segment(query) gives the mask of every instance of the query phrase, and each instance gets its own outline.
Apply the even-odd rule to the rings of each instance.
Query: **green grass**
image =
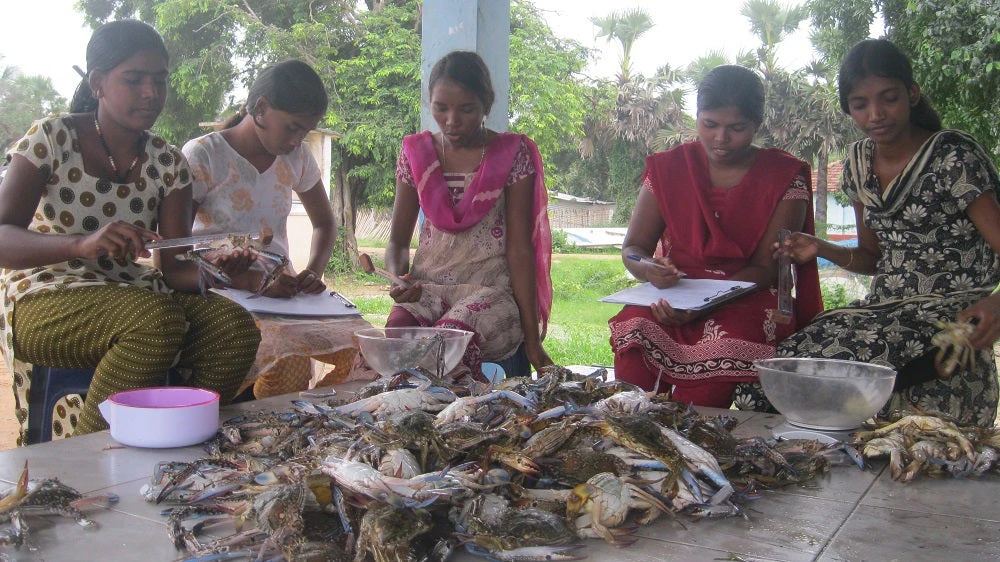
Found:
[[[553,258],[552,270],[554,301],[545,348],[556,364],[612,365],[613,360],[609,340],[608,319],[620,310],[621,306],[597,302],[600,298],[623,288],[630,283],[619,257],[615,254],[606,256],[586,255],[558,255]],[[376,326],[383,326],[393,302],[386,293],[374,296],[351,296],[353,300],[369,322]],[[350,287],[360,282],[361,276],[338,277],[336,284],[339,290],[349,295],[361,294]]]
[[[608,319],[620,310],[622,306],[598,302],[600,298],[626,287],[632,280],[626,276],[620,257],[616,254],[607,256],[559,255],[554,257],[552,267],[554,299],[548,334],[544,345],[551,358],[558,364],[611,365],[614,361],[609,339]]]

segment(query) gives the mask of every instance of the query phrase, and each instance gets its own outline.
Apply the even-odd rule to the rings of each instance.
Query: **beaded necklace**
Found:
[[[144,133],[140,135],[136,145],[136,154],[127,170],[125,171],[124,175],[120,174],[119,169],[101,129],[98,119],[96,110],[94,113],[94,125],[96,132],[103,147],[106,152],[108,162],[111,168],[115,179],[121,183],[125,182],[133,170],[138,164],[140,160],[141,148],[145,137]]]

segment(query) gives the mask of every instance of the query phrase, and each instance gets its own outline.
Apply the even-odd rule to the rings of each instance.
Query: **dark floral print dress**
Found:
[[[979,196],[997,197],[1000,180],[989,156],[971,137],[958,131],[944,130],[928,139],[900,175],[883,191],[872,168],[875,145],[869,138],[852,146],[845,164],[843,190],[852,200],[864,203],[864,222],[876,236],[881,252],[867,297],[846,307],[820,313],[810,325],[783,341],[777,349],[777,356],[827,358],[853,360],[900,368],[918,358],[937,353],[930,340],[942,323],[954,321],[957,313],[990,294],[1000,279],[996,253],[976,228],[965,209]],[[998,400],[997,371],[992,348],[976,352],[974,369],[959,368],[947,379],[936,378],[895,391],[882,414],[901,409],[944,412],[964,423],[993,426]]]

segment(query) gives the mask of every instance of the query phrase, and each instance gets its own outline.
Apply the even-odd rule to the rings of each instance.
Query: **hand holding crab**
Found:
[[[939,326],[941,330],[932,337],[931,343],[940,349],[935,358],[936,367],[943,378],[947,378],[958,368],[973,370],[975,366],[975,357],[977,350],[989,349],[1000,336],[1000,295],[993,295],[980,300],[958,314],[955,322],[944,323]]]
[[[264,228],[259,235],[231,235],[208,247],[193,249],[176,258],[195,262],[199,269],[199,287],[203,296],[209,288],[220,286],[230,286],[249,289],[258,295],[274,297],[292,297],[298,292],[299,280],[285,272],[290,260],[287,257],[264,249],[271,241],[273,237],[271,230]],[[263,270],[263,274],[249,268],[254,264],[259,264]]]
[[[991,346],[1000,336],[1000,294],[994,294],[977,302],[958,314],[957,321],[961,323],[969,322],[976,318],[975,327],[968,339],[974,349],[983,349]]]
[[[322,275],[315,272],[309,269],[306,269],[296,275],[297,287],[298,292],[309,294],[319,294],[326,290],[326,284],[324,283]]]

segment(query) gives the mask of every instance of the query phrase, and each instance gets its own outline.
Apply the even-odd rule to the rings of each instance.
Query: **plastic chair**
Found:
[[[490,362],[482,362],[482,369],[483,375],[493,383],[499,382],[505,378],[505,373],[503,369],[499,364]]]
[[[35,365],[31,373],[31,385],[29,389],[28,420],[26,434],[27,445],[51,441],[52,435],[53,411],[56,402],[67,395],[78,394],[85,398],[95,371],[91,368],[64,368],[39,366]]]
[[[34,365],[31,374],[31,385],[29,389],[28,419],[26,431],[26,441],[28,445],[51,441],[54,406],[60,399],[68,395],[77,394],[85,399],[95,372],[93,368],[65,368]],[[168,372],[164,385],[173,385],[180,382],[179,374],[174,368]]]

